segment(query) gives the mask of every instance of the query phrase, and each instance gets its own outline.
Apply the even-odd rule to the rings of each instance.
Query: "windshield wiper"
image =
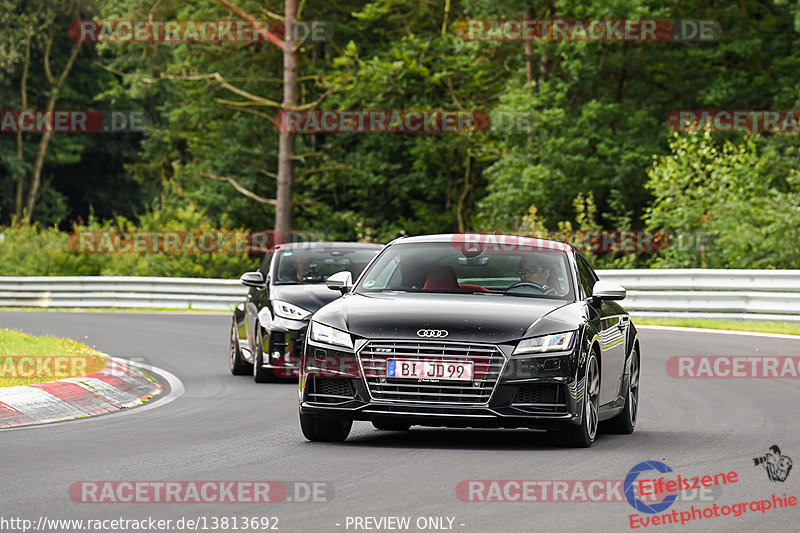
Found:
[[[557,296],[541,294],[534,294],[516,293],[502,292],[501,294],[504,296],[520,297],[529,298],[541,299],[556,300],[562,300],[565,298]]]
[[[363,288],[365,289],[360,289],[360,291],[367,292],[408,292],[408,290],[406,289],[384,288],[379,288],[375,289],[369,288]]]

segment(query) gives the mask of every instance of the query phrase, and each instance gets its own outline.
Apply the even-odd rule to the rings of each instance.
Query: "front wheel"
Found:
[[[239,345],[238,331],[237,329],[236,318],[234,317],[232,321],[232,325],[229,342],[229,366],[230,370],[233,375],[246,375],[252,372],[252,365],[244,360]]]
[[[614,418],[603,423],[603,431],[615,434],[631,434],[634,430],[636,424],[638,413],[638,404],[640,373],[640,361],[638,350],[634,349],[631,354],[631,359],[628,384],[628,389],[625,404],[622,412]]]
[[[598,416],[600,381],[599,363],[593,351],[587,361],[584,385],[582,425],[561,431],[561,440],[562,444],[573,447],[589,448],[595,440],[598,427]]]
[[[352,420],[327,419],[317,416],[307,415],[300,413],[300,423],[302,431],[306,439],[313,442],[343,442],[348,436],[352,427]]]
[[[278,381],[272,369],[268,368],[263,368],[264,355],[261,336],[260,324],[256,323],[254,328],[256,337],[255,341],[254,354],[253,376],[256,383],[264,383]]]

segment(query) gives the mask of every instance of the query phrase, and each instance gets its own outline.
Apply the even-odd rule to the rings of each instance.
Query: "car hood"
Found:
[[[335,300],[341,296],[341,292],[328,289],[324,283],[319,284],[273,285],[270,288],[270,299],[284,301],[292,304],[311,312],[315,312],[325,305]]]
[[[382,293],[369,296],[351,293],[321,309],[312,319],[362,337],[373,339],[421,339],[416,333],[421,329],[447,330],[446,339],[450,341],[484,342],[497,344],[517,340],[532,332],[531,326],[561,308],[570,307],[570,303],[555,299],[533,298],[483,294],[460,295],[456,294]],[[573,329],[574,319],[562,320],[556,322],[566,322],[569,326],[556,325],[556,330]]]

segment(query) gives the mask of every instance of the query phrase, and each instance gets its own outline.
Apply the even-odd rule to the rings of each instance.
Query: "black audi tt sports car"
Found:
[[[600,280],[583,256],[569,244],[517,236],[456,234],[403,238],[390,242],[355,281],[350,271],[329,276],[327,286],[344,294],[312,316],[302,357],[299,411],[301,428],[306,438],[313,441],[340,441],[347,438],[354,420],[371,421],[377,429],[405,431],[413,425],[461,427],[531,428],[549,430],[562,443],[583,448],[592,445],[599,428],[618,433],[631,433],[636,423],[639,388],[640,351],[638,334],[627,313],[616,301],[626,298],[622,286]]]
[[[334,272],[346,272],[356,278],[381,249],[382,245],[364,243],[302,242],[279,245],[263,257],[259,270],[241,275],[241,283],[250,288],[245,301],[237,305],[234,311],[229,344],[229,360],[231,372],[236,375],[252,373],[257,383],[297,377],[302,346],[309,317],[319,308],[341,296],[325,287],[325,281]]]

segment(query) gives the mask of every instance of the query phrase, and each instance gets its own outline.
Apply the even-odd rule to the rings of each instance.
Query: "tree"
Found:
[[[292,228],[292,198],[291,193],[293,177],[293,159],[295,147],[295,133],[283,130],[280,134],[278,161],[275,225],[275,232],[286,240],[290,240]],[[283,99],[281,107],[282,111],[290,111],[295,109],[297,101],[297,46],[291,38],[295,24],[297,12],[297,0],[285,0],[283,20],[286,38],[282,41],[265,29],[258,30],[268,34],[269,41],[281,47],[283,51]],[[223,5],[242,18],[254,23],[256,19],[227,0],[217,0]]]
[[[18,87],[19,110],[37,109],[49,113],[53,112],[65,82],[75,64],[81,45],[80,41],[73,43],[66,57],[54,52],[54,45],[67,39],[66,32],[62,31],[73,20],[78,20],[84,12],[82,0],[60,0],[48,3],[46,9],[38,2],[23,2],[24,6],[5,0],[6,7],[21,11],[16,15],[11,12],[4,15],[8,20],[4,32],[8,38],[9,54],[8,66],[21,62],[21,74]],[[53,131],[49,129],[41,133],[32,161],[28,161],[24,146],[24,133],[19,129],[15,133],[16,153],[19,163],[11,169],[16,181],[14,207],[14,217],[18,220],[30,220],[39,197],[43,171]],[[29,86],[29,77],[33,69],[40,66],[45,74],[44,85],[46,89],[35,88],[32,96]],[[62,66],[54,70],[56,61],[61,60]]]
[[[747,136],[737,143],[727,140],[717,143],[709,132],[697,132],[682,135],[674,134],[670,141],[670,155],[656,157],[652,168],[648,170],[648,188],[654,196],[653,204],[647,210],[645,219],[649,229],[665,231],[673,236],[672,242],[655,264],[660,267],[685,268],[795,268],[800,254],[800,230],[797,225],[800,215],[800,175],[794,166],[782,175],[774,175],[768,170],[777,163],[759,152],[759,144],[768,144],[767,140],[759,136]]]

